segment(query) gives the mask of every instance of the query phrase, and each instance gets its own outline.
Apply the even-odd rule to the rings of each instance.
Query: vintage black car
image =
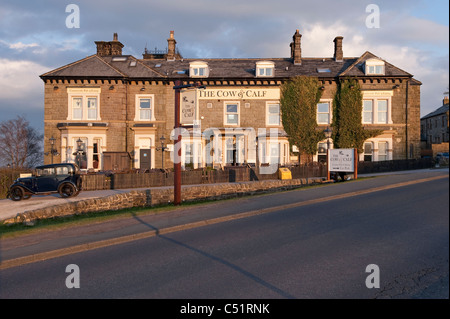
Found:
[[[46,195],[54,193],[59,193],[61,197],[65,198],[77,196],[80,192],[82,183],[80,172],[77,165],[69,163],[65,163],[61,164],[55,164],[39,166],[33,170],[32,176],[28,177],[21,177],[15,180],[13,184],[9,188],[8,197],[14,201],[18,201],[29,198],[33,195]]]

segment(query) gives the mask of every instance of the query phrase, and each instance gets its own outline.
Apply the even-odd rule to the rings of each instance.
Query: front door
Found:
[[[151,168],[151,149],[140,149],[140,169],[146,169],[150,170]]]

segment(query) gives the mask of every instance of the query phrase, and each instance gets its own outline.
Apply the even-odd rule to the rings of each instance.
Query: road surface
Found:
[[[373,179],[226,201],[164,214],[160,216],[135,216],[122,222],[121,226],[93,229],[70,235],[47,236],[31,244],[15,247],[12,241],[2,242],[2,259],[7,260],[31,253],[120,236],[158,230],[153,236],[80,252],[0,270],[0,298],[219,298],[277,299],[285,298],[448,298],[449,202],[448,173],[437,179],[423,180],[440,174],[396,175]],[[238,214],[259,209],[261,213],[241,218],[164,233],[167,227]],[[68,265],[76,265],[79,269],[80,288],[67,288],[66,284],[72,273],[65,271]],[[370,264],[379,267],[380,288],[367,288],[367,279],[373,273],[365,271]],[[398,185],[384,190],[383,185]]]

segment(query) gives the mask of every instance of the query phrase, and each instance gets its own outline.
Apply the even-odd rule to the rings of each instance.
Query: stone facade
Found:
[[[449,152],[449,100],[447,96],[443,101],[443,105],[434,111],[428,114],[421,118],[420,122],[421,128],[421,138],[424,145],[423,150],[425,151],[429,150],[429,152],[424,152],[434,157],[437,153],[442,152]]]
[[[195,107],[195,119],[200,122],[202,136],[196,139],[192,134],[192,128],[186,130],[191,136],[183,143],[183,166],[190,161],[195,162],[193,167],[202,167],[207,165],[256,164],[275,160],[282,165],[292,162],[295,155],[281,124],[275,124],[277,105],[279,111],[279,87],[285,81],[295,76],[303,75],[318,77],[323,85],[322,100],[330,105],[330,117],[332,113],[332,102],[339,83],[349,77],[358,79],[364,94],[373,101],[373,121],[363,126],[384,130],[382,135],[369,141],[371,154],[361,154],[360,159],[378,160],[416,158],[420,157],[420,82],[414,79],[412,75],[367,52],[360,57],[348,58],[344,56],[343,37],[337,36],[333,42],[335,52],[333,58],[306,58],[301,55],[301,35],[297,29],[291,41],[291,58],[250,59],[185,59],[178,53],[173,31],[168,39],[168,51],[163,55],[144,53],[142,60],[121,53],[123,46],[115,33],[112,41],[96,41],[97,53],[93,55],[42,75],[45,86],[45,151],[50,149],[49,137],[55,137],[58,154],[54,159],[56,163],[70,161],[80,163],[83,169],[100,170],[106,167],[104,152],[117,152],[128,154],[131,159],[129,166],[121,169],[171,168],[174,143],[170,138],[174,124],[175,94],[173,88],[177,82],[185,85],[198,83],[206,87],[207,96],[201,96],[201,92],[196,92]],[[382,106],[377,107],[378,100],[384,100],[387,105],[383,121],[376,120]],[[264,135],[252,139],[252,130],[258,134],[258,129],[266,130]],[[168,149],[162,154],[160,139],[163,135]],[[368,71],[372,62],[374,68],[381,66],[381,72]],[[319,123],[319,129],[326,129],[331,123]],[[215,129],[216,135],[208,136],[204,131]],[[270,129],[277,129],[277,136],[269,136]],[[79,149],[85,151],[82,156],[77,155]],[[48,155],[44,163],[51,162]],[[313,160],[320,158],[318,153]]]

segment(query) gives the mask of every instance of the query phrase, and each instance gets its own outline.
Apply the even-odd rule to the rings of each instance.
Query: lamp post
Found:
[[[52,136],[53,137],[49,138],[49,141],[51,145],[51,149],[50,152],[45,152],[44,155],[51,155],[51,164],[53,164],[53,157],[59,155],[59,154],[55,148],[54,147],[56,139]]]
[[[332,129],[331,131],[330,127],[327,127],[325,131],[324,129],[325,136],[327,139],[327,180],[330,180],[329,160],[330,152],[330,140],[332,133]]]
[[[161,147],[156,148],[157,151],[161,150],[162,154],[161,156],[162,160],[162,169],[164,169],[164,151],[168,149],[169,148],[165,146],[165,141],[166,139],[163,134],[160,139],[161,143]]]
[[[51,146],[51,164],[53,164],[54,148],[54,144],[56,140],[53,136],[49,139]]]
[[[80,137],[76,142],[77,144],[77,148],[76,152],[73,153],[73,155],[76,155],[76,163],[80,169],[81,167],[82,156],[86,154],[85,153],[82,148],[82,144],[83,142]]]

